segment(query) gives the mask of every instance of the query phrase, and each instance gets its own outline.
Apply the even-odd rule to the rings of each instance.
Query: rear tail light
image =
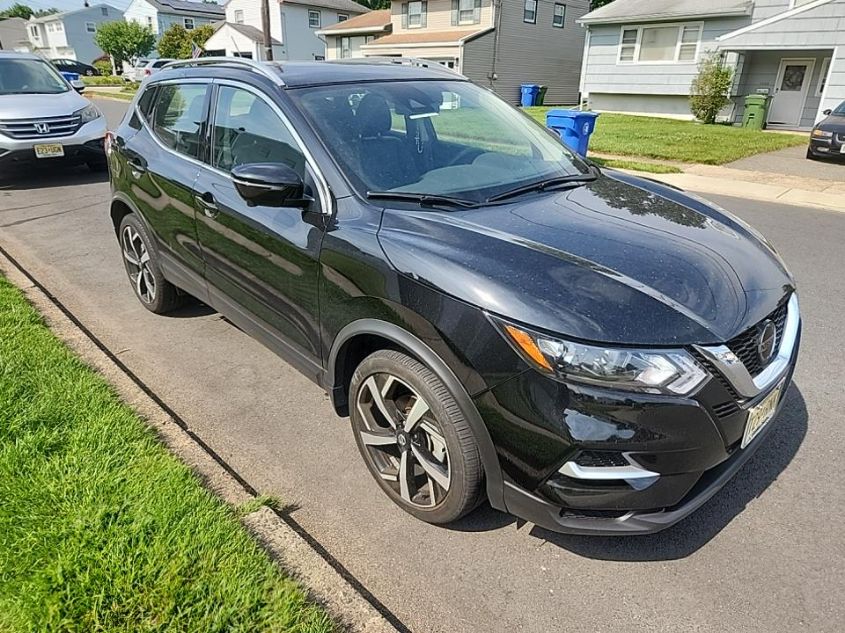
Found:
[[[107,131],[104,140],[104,149],[106,154],[110,155],[112,150],[114,138],[114,133],[111,131]]]

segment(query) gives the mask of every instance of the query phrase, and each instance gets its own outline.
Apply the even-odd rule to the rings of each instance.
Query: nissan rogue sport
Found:
[[[489,91],[434,63],[404,60],[264,64],[247,60],[213,58],[173,63],[144,84],[120,128],[106,139],[113,193],[110,214],[131,286],[146,309],[165,314],[192,296],[210,305],[326,389],[338,415],[348,417],[361,455],[379,488],[404,510],[431,524],[453,522],[487,498],[493,506],[555,531],[599,534],[649,533],[665,528],[702,506],[750,457],[773,427],[796,363],[801,328],[795,282],[771,244],[725,210],[664,185],[595,166],[571,153],[558,138]]]

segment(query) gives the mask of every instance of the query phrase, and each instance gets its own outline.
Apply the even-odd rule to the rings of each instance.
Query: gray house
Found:
[[[168,28],[175,24],[179,24],[189,31],[202,26],[223,20],[225,15],[224,7],[212,2],[191,1],[183,0],[132,0],[124,14],[125,20],[135,22],[150,28],[158,39]]]
[[[100,24],[122,19],[123,11],[107,4],[98,4],[76,10],[52,14],[37,18],[30,18],[27,24],[28,36],[32,49],[50,59],[70,58],[89,64],[103,55],[103,51],[95,44],[94,37]]]
[[[394,56],[427,58],[458,70],[474,81],[492,89],[511,102],[518,103],[521,83],[534,83],[548,86],[546,102],[556,104],[577,104],[584,32],[576,23],[588,10],[589,0],[393,0],[391,7],[391,33],[360,46],[362,56]]]
[[[732,93],[734,106],[722,114],[729,120],[740,120],[742,97],[750,93],[767,94],[772,97],[768,120],[770,127],[807,128],[822,116],[822,112],[845,99],[845,0],[617,0],[584,16],[580,21],[587,29],[581,90],[583,99],[595,110],[664,115],[691,118],[688,103],[691,82],[697,73],[697,65],[703,55],[716,50],[736,72]]]

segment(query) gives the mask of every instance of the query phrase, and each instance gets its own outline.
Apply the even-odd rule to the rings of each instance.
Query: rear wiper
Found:
[[[466,208],[474,208],[480,205],[476,202],[468,199],[441,195],[404,192],[392,192],[388,191],[380,192],[367,192],[366,195],[368,199],[396,200],[401,201],[416,202],[422,206],[448,206]]]
[[[597,176],[592,174],[577,174],[550,178],[525,185],[523,185],[488,198],[485,202],[494,202],[518,196],[527,193],[537,191],[541,192],[562,185],[579,185],[597,180]]]

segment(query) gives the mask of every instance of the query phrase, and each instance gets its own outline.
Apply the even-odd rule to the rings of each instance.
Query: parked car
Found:
[[[175,60],[168,58],[160,58],[162,59],[149,60],[142,66],[136,66],[133,70],[133,79],[138,82],[142,81],[148,77],[158,72],[166,65]]]
[[[772,429],[795,367],[801,328],[795,282],[773,247],[757,232],[719,207],[659,183],[596,167],[574,155],[551,133],[491,93],[445,68],[409,62],[295,63],[268,65],[243,59],[180,62],[149,79],[107,147],[113,193],[110,215],[132,289],[148,311],[167,314],[192,295],[208,303],[327,390],[337,414],[349,417],[358,448],[377,485],[402,509],[431,524],[456,521],[482,501],[553,530],[597,534],[649,533],[668,527],[700,507],[742,467]]]
[[[96,106],[81,96],[51,64],[33,54],[0,51],[0,171],[9,166],[34,162],[41,163],[86,163],[92,170],[101,171],[106,169],[103,143],[106,131],[105,118]]]
[[[826,118],[821,121],[813,128],[807,153],[807,158],[811,159],[836,157],[845,158],[845,101],[833,110],[828,109],[824,111]]]
[[[59,71],[76,73],[82,76],[98,76],[101,74],[98,69],[91,65],[87,64],[71,59],[52,59],[51,62]]]

